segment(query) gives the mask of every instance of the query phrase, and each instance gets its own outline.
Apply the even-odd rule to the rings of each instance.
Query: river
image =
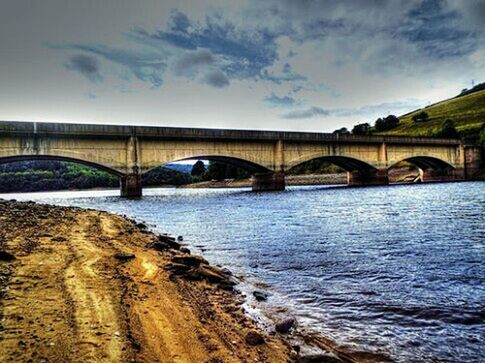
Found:
[[[285,306],[305,330],[317,331],[351,349],[386,353],[398,362],[481,362],[485,356],[485,182],[469,182],[360,188],[336,187],[290,187],[284,192],[255,193],[245,189],[146,189],[141,200],[120,199],[117,191],[58,192],[0,195],[4,198],[92,208],[124,214],[146,222],[157,231],[184,236],[184,240],[194,252],[201,253],[212,262],[229,268],[249,284],[264,286],[270,294],[269,301],[258,303],[250,300],[250,304],[265,312],[276,311],[278,306]]]

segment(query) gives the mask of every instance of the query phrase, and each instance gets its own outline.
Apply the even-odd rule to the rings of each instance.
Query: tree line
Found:
[[[21,161],[4,164],[0,164],[0,193],[20,192],[44,191],[78,189],[107,188],[115,188],[119,187],[119,177],[103,170],[98,169],[80,164],[69,162],[50,160],[36,160],[34,161]],[[161,167],[152,170],[146,173],[141,177],[143,186],[178,185],[190,183],[192,179],[190,175]]]
[[[351,134],[363,136],[370,135],[376,132],[382,132],[394,129],[399,126],[400,122],[399,118],[392,114],[385,117],[380,117],[375,121],[373,126],[368,123],[359,123],[354,126],[351,131],[344,127],[336,130],[332,133],[336,134],[349,135]],[[457,138],[461,136],[456,129],[454,121],[450,119],[445,119],[432,136],[436,137],[453,138]],[[412,117],[413,122],[417,123],[422,122],[426,122],[429,120],[429,116],[426,111],[422,111]]]

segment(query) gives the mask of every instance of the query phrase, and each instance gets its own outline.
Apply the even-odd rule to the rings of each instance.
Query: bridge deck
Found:
[[[444,139],[424,137],[380,136],[341,135],[329,133],[280,131],[248,130],[224,129],[194,128],[161,127],[149,126],[130,126],[91,124],[52,123],[36,122],[0,121],[0,135],[17,135],[21,134],[30,135],[34,133],[41,135],[59,135],[80,137],[85,136],[92,136],[112,138],[135,136],[146,138],[163,139],[203,139],[273,141],[280,140],[298,142],[339,142],[362,143],[414,144],[429,145],[460,145],[460,139]]]

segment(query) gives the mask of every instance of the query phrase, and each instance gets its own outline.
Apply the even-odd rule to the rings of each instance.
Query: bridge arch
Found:
[[[405,161],[416,166],[419,170],[419,176],[414,180],[418,182],[449,181],[464,180],[465,175],[464,173],[464,169],[457,168],[448,162],[437,157],[426,155],[411,155],[406,157],[405,157],[389,166],[387,170],[389,170],[401,162]]]
[[[389,169],[395,166],[399,163],[405,161],[410,163],[422,170],[432,169],[433,170],[444,170],[449,169],[451,170],[456,168],[453,165],[446,161],[439,158],[433,156],[417,155],[409,155],[392,164],[387,168]]]
[[[353,172],[358,171],[362,172],[375,171],[378,169],[370,164],[356,158],[346,156],[336,155],[330,155],[312,154],[314,155],[309,155],[296,159],[292,161],[287,164],[287,169],[288,171],[295,167],[307,162],[314,160],[318,160],[327,161],[340,167],[348,172]]]
[[[124,174],[116,170],[101,164],[80,159],[63,156],[49,155],[39,155],[20,155],[12,156],[0,157],[0,164],[23,161],[33,161],[37,160],[42,161],[46,160],[61,161],[71,162],[88,166],[101,170],[105,171],[115,176],[122,177]]]
[[[143,173],[149,172],[157,167],[162,166],[167,164],[181,161],[194,160],[202,160],[215,161],[223,163],[237,167],[247,171],[252,174],[261,173],[267,173],[272,171],[270,169],[255,162],[240,158],[231,156],[213,155],[206,155],[202,154],[200,155],[178,158],[158,166],[143,170]]]

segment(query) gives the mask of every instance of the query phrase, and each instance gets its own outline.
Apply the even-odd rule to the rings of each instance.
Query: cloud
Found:
[[[208,66],[214,64],[215,60],[214,56],[209,50],[205,49],[198,49],[194,51],[184,51],[181,55],[177,57],[172,65],[172,68],[175,75],[180,76],[190,77],[194,77],[197,72],[198,68]]]
[[[288,96],[284,96],[280,97],[272,93],[271,95],[264,98],[264,101],[271,105],[273,107],[288,107],[293,106],[298,102],[292,97]]]
[[[68,61],[66,61],[65,65],[66,69],[79,72],[81,74],[89,80],[94,83],[101,82],[103,78],[100,73],[100,67],[98,59],[94,57],[81,54],[77,54],[70,57]]]
[[[292,111],[281,115],[282,118],[287,119],[300,119],[318,117],[316,116],[326,117],[330,116],[341,117],[357,116],[364,117],[376,117],[390,114],[394,114],[398,115],[407,111],[422,107],[424,102],[416,99],[410,99],[405,101],[387,102],[378,104],[366,105],[361,107],[351,108],[337,108],[325,110],[317,106],[313,106],[307,109]]]
[[[230,83],[228,78],[221,70],[217,69],[214,69],[205,74],[206,75],[202,78],[202,82],[211,86],[218,88],[223,88],[229,85],[229,83]]]
[[[271,72],[266,69],[262,71],[261,78],[266,79],[264,80],[269,80],[277,84],[281,84],[285,82],[289,82],[306,81],[307,78],[293,71],[293,70],[289,64],[285,63],[281,72]]]
[[[220,64],[220,68],[229,78],[244,79],[257,78],[261,76],[263,69],[273,64],[277,57],[275,41],[278,35],[271,33],[264,28],[252,29],[242,26],[238,26],[229,19],[216,14],[207,16],[204,23],[191,21],[186,14],[179,11],[174,11],[171,16],[170,23],[166,30],[158,30],[150,32],[140,28],[134,30],[128,35],[133,39],[141,43],[153,46],[157,44],[163,46],[163,44],[185,50],[195,50],[202,48],[207,50],[217,57]]]
[[[282,118],[287,119],[302,119],[311,118],[319,116],[328,116],[329,112],[319,107],[314,106],[307,109],[301,110],[292,111],[281,115]]]
[[[111,47],[99,44],[67,44],[63,45],[50,45],[51,48],[58,49],[70,49],[80,51],[87,53],[94,54],[119,65],[128,71],[124,78],[128,78],[132,75],[141,81],[150,83],[155,88],[161,87],[163,80],[163,74],[167,66],[166,61],[163,60],[163,54],[136,50],[130,50]],[[85,57],[89,58],[89,56],[81,55]]]

